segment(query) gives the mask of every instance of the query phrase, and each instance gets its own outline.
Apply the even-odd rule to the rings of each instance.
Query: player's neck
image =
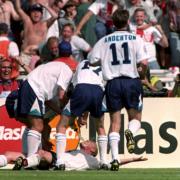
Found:
[[[128,29],[129,28],[126,27],[118,29],[118,31],[128,31]]]

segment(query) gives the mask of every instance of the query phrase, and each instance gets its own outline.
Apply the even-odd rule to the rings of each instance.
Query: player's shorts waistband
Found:
[[[113,79],[141,79],[138,77],[134,78],[126,76],[120,76]]]

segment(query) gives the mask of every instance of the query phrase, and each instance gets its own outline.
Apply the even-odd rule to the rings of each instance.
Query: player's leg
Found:
[[[58,124],[56,130],[57,131],[56,136],[56,157],[57,155],[56,168],[58,170],[65,170],[65,166],[63,156],[64,158],[63,154],[65,153],[66,147],[66,130],[68,126],[70,121],[72,121],[73,117],[65,115],[66,114],[62,114],[61,117],[61,119]]]
[[[107,107],[110,113],[110,119],[109,138],[109,143],[111,151],[112,156],[111,169],[111,170],[116,171],[119,169],[119,163],[118,150],[119,146],[120,136],[121,120],[121,115],[120,115],[122,107],[124,106],[121,95],[122,95],[122,91],[123,91],[121,83],[121,78],[117,78],[107,82],[107,86],[106,84],[106,97]]]
[[[43,115],[45,111],[44,104],[42,101],[40,101],[34,92],[34,91],[28,82],[29,81],[25,81],[22,85],[19,91],[18,97],[17,108],[17,118],[20,118],[25,120],[23,121],[27,126],[29,129],[29,131],[27,133],[27,139],[26,137],[27,143],[27,156],[28,156],[37,152],[39,147],[41,144],[41,133],[43,130]]]
[[[120,138],[120,133],[119,135],[120,129],[121,119],[120,115],[120,111],[115,111],[117,112],[110,112],[110,120],[111,118],[109,133],[109,143],[111,151],[112,156],[111,169],[111,170],[116,171],[119,169],[119,161],[118,150]]]
[[[129,122],[128,128],[129,129],[125,130],[125,134],[127,142],[127,148],[129,153],[133,153],[135,148],[135,143],[134,136],[136,132],[140,129],[141,125],[141,113],[143,105],[142,101],[142,97],[143,91],[141,81],[138,79],[129,79],[124,88],[125,88],[126,92],[125,90],[124,96],[126,100],[125,102],[125,106],[127,110]]]
[[[5,166],[9,163],[11,163],[15,162],[16,159],[20,156],[24,157],[24,155],[22,153],[16,152],[7,151],[7,152],[4,153],[6,154],[0,155],[0,167],[4,167]]]
[[[26,170],[26,168],[30,168],[38,166],[41,164],[42,161],[44,165],[44,162],[47,162],[45,163],[50,165],[51,163],[52,165],[53,159],[52,153],[47,151],[41,150],[39,150],[38,153],[32,155],[24,159],[23,160],[23,166]]]
[[[100,159],[100,169],[107,170],[108,170],[107,159],[107,148],[108,140],[104,127],[104,116],[103,114],[100,118],[96,119],[96,126],[98,137],[98,144]]]
[[[41,138],[42,134],[41,134],[43,130],[44,126],[43,119],[39,117],[32,116],[28,116],[29,122],[29,130],[27,134],[27,157],[33,154],[37,153],[38,150],[41,149]]]
[[[129,152],[129,153],[133,153],[134,151],[135,146],[135,142],[134,137],[135,135],[141,127],[141,113],[142,115],[141,111],[138,111],[132,108],[127,111],[128,113],[129,120],[128,129],[125,130],[125,134],[127,142],[127,148]]]

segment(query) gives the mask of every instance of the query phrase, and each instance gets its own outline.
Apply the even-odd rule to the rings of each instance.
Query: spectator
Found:
[[[72,54],[73,58],[79,62],[83,60],[84,59],[84,55],[83,57],[82,51],[88,53],[91,49],[90,45],[82,38],[81,38],[76,35],[74,35],[74,26],[73,28],[72,24],[65,24],[62,30],[61,36],[62,34],[62,40],[69,41],[71,43],[72,49]]]
[[[144,40],[146,49],[148,52],[149,56],[148,61],[148,65],[150,69],[160,69],[160,67],[157,61],[156,55],[155,42],[159,44],[163,47],[168,47],[168,42],[166,37],[160,25],[156,25],[156,27],[154,27],[152,26],[147,28],[144,30],[138,28],[141,27],[144,25],[146,25],[145,18],[146,20],[146,13],[144,9],[142,8],[138,8],[135,10],[134,17],[135,22],[134,26],[130,26],[130,29],[135,32],[135,34],[139,35]]]
[[[6,58],[9,57],[19,56],[19,50],[17,44],[14,42],[9,40],[8,35],[8,25],[5,23],[0,23],[0,55],[6,57]]]
[[[15,10],[13,5],[11,1],[5,0],[0,0],[0,22],[2,23],[6,23],[8,25],[8,29],[10,29],[10,19],[12,18],[14,20],[19,20],[20,18],[16,11]]]
[[[18,89],[19,85],[17,81],[15,79],[11,78],[12,76],[12,65],[11,61],[7,60],[9,59],[5,59],[1,61],[0,62],[0,98],[6,98],[9,94],[12,91]]]
[[[141,0],[127,0],[125,1],[124,2],[124,8],[128,10],[130,15],[130,20],[133,21],[134,19],[133,20],[133,15],[135,11],[137,8],[141,8],[145,9],[146,14],[147,12],[147,18],[146,20],[149,24],[149,22],[155,24],[157,23],[157,20],[155,16],[154,15],[153,9],[151,8],[149,8],[149,6],[145,1]],[[142,28],[146,28],[148,26],[142,26]]]
[[[96,16],[94,15],[93,14],[90,18],[85,24],[82,28],[81,33],[82,38],[86,40],[91,46],[92,47],[93,47],[97,40],[97,38],[95,32],[96,20]],[[79,24],[81,20],[88,10],[89,6],[91,5],[88,0],[80,0],[81,3],[80,4],[77,8],[77,15],[75,19],[76,20],[76,24]]]
[[[18,68],[19,70],[19,68],[15,61],[12,60],[14,59],[10,59],[12,57],[20,56],[19,55],[19,50],[17,44],[14,42],[9,40],[8,35],[8,25],[5,23],[0,23],[0,56],[3,58],[8,58],[12,61],[12,68],[13,67],[11,75],[13,76],[10,78],[16,78],[19,74]]]
[[[35,4],[31,6],[30,5],[29,11],[30,15],[27,15],[23,10],[21,7],[21,5],[20,0],[17,0],[16,3],[17,12],[18,12],[22,19],[24,24],[23,41],[22,50],[23,48],[23,50],[29,46],[33,45],[37,45],[38,46],[45,41],[45,40],[47,33],[48,28],[53,24],[57,17],[57,15],[49,6],[42,4]],[[45,21],[42,21],[43,9],[43,7],[47,9],[50,13],[52,16],[52,17]]]
[[[47,42],[42,48],[40,51],[40,55],[41,59],[45,62],[48,62],[53,60],[59,57],[59,51],[58,47],[59,43],[59,39],[57,37],[54,36],[50,37],[47,41]]]
[[[97,15],[96,31],[97,39],[99,39],[106,35],[107,34],[112,32],[113,30],[113,25],[112,21],[111,16],[114,11],[114,10],[118,8],[118,4],[117,0],[109,1],[111,0],[96,0],[88,9],[87,13],[84,16],[81,20],[79,24],[77,26],[76,34],[81,34],[81,30],[82,28],[90,18],[93,14],[96,15]]]
[[[76,70],[76,68],[78,64],[76,60],[75,60],[71,57],[72,53],[72,48],[70,42],[66,41],[62,41],[59,45],[59,58],[55,59],[55,61],[63,62],[68,65],[73,72],[77,71]]]
[[[180,33],[180,1],[178,0],[169,0],[168,6],[169,8],[169,27],[170,31],[169,38],[171,54],[171,65],[174,66],[180,66]]]
[[[70,1],[64,6],[63,10],[64,8],[65,13],[64,17],[61,17],[58,21],[60,32],[62,31],[64,25],[69,23],[73,25],[75,29],[75,18],[77,13],[76,9],[76,5],[78,4],[74,3],[76,2]]]
[[[60,19],[63,15],[64,17],[64,11],[62,9],[64,5],[63,1],[61,0],[54,0],[54,1],[50,6],[56,13],[59,17]],[[52,36],[55,36],[59,38],[60,32],[58,21],[58,19],[56,19],[54,23],[49,27],[48,32],[46,38],[47,39]],[[45,11],[44,16],[44,18],[45,20],[51,17],[50,13],[47,11]]]

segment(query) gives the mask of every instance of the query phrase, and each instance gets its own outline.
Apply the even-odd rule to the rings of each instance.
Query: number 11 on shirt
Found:
[[[121,47],[122,47],[122,48],[124,52],[124,57],[123,64],[130,64],[131,62],[131,60],[129,58],[129,52],[128,43],[126,42],[124,42]],[[113,60],[111,63],[113,65],[119,65],[120,63],[121,62],[117,59],[117,55],[116,44],[114,43],[110,45],[110,49],[112,50],[112,54]]]

